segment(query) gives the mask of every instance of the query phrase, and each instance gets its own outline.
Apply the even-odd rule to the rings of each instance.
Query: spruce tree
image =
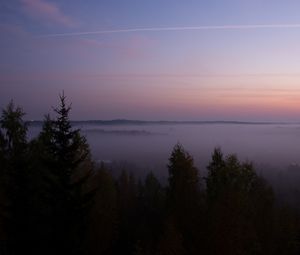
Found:
[[[218,190],[219,186],[223,183],[221,172],[224,169],[225,165],[223,154],[220,148],[215,148],[213,154],[212,153],[212,158],[207,167],[208,173],[207,172],[206,184],[207,190],[208,200],[214,200],[218,194]]]
[[[270,230],[272,226],[272,192],[261,177],[257,176],[252,163],[246,162],[240,162],[236,155],[229,155],[224,158],[220,149],[215,149],[212,155],[212,159],[208,167],[208,176],[206,180],[207,186],[208,210],[209,234],[208,232],[210,251],[213,254],[270,254],[270,239],[272,235]]]
[[[46,116],[42,131],[39,137],[39,143],[43,150],[41,157],[43,163],[45,184],[47,191],[45,195],[49,207],[48,214],[48,220],[51,238],[53,244],[54,252],[64,252],[67,254],[81,254],[83,251],[83,239],[86,226],[86,220],[93,195],[88,188],[88,180],[92,173],[92,164],[90,158],[90,151],[85,138],[80,133],[80,129],[73,129],[69,117],[71,106],[66,106],[66,98],[63,93],[60,97],[60,107],[53,109],[58,116],[53,120]]]
[[[174,203],[184,207],[191,205],[190,200],[193,197],[197,196],[199,189],[199,181],[198,170],[194,165],[194,161],[191,155],[185,151],[181,144],[177,144],[173,149],[171,156],[169,159],[169,163],[168,167],[169,173],[169,194],[170,198]]]
[[[174,148],[170,157],[168,166],[169,172],[169,186],[168,197],[169,217],[173,219],[178,229],[182,234],[184,247],[189,254],[193,254],[197,253],[196,246],[199,242],[201,227],[201,209],[199,183],[199,176],[197,168],[195,167],[193,158],[184,149],[179,143]]]
[[[95,171],[95,174],[92,179],[94,189],[96,190],[95,194],[94,203],[91,209],[90,214],[88,228],[88,233],[87,254],[93,255],[104,254],[111,254],[114,245],[116,241],[117,234],[118,224],[117,192],[115,182],[111,173],[102,163],[100,168]]]
[[[30,230],[30,225],[32,217],[31,210],[31,189],[30,176],[31,174],[29,170],[27,157],[28,153],[27,134],[27,124],[23,119],[25,114],[21,108],[14,105],[12,100],[3,111],[0,120],[1,138],[0,136],[1,180],[1,214],[4,228],[9,245],[9,251],[12,253],[18,253],[20,247],[25,250],[29,247],[32,240],[32,234]],[[19,246],[16,245],[17,242]]]

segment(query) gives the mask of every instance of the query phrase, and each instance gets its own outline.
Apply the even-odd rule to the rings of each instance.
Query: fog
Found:
[[[283,123],[279,124],[249,123],[198,123],[194,124],[180,123],[143,123],[133,124],[125,122],[114,124],[99,122],[101,123],[77,122],[74,127],[79,128],[86,137],[90,145],[93,158],[97,163],[103,161],[108,164],[114,164],[129,165],[141,174],[150,170],[161,176],[165,176],[167,172],[166,166],[173,146],[177,143],[181,143],[184,147],[194,158],[196,164],[200,171],[204,172],[212,152],[215,147],[221,147],[225,155],[234,153],[242,160],[248,160],[253,162],[256,166],[259,172],[284,169],[291,165],[298,165],[300,158],[300,124],[293,124]],[[35,126],[30,128],[30,137],[35,136],[38,132],[41,126]]]

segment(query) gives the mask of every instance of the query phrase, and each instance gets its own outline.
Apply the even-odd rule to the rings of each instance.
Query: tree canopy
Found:
[[[224,155],[220,148],[215,148],[207,168],[198,170],[192,157],[180,143],[176,144],[171,152],[166,169],[168,176],[166,183],[156,177],[154,172],[150,172],[143,178],[127,166],[112,170],[112,165],[93,162],[88,142],[79,129],[73,127],[70,117],[71,105],[67,104],[66,96],[62,94],[59,98],[59,105],[54,110],[54,117],[46,115],[38,135],[31,140],[27,139],[28,124],[24,119],[26,115],[23,110],[11,101],[3,111],[0,120],[0,254],[10,255],[29,254],[69,254],[74,255],[95,254],[136,254],[153,255],[172,254],[228,254],[232,255],[273,254],[299,254],[300,213],[298,209],[286,204],[280,204],[275,192],[265,179],[257,173],[254,164],[247,161],[243,162],[234,154]]]

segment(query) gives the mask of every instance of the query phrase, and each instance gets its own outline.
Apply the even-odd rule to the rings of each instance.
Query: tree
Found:
[[[220,148],[215,148],[213,154],[212,153],[212,158],[208,166],[207,165],[208,175],[206,181],[207,195],[209,200],[214,200],[218,195],[219,190],[218,189],[219,186],[222,185],[223,181],[222,179],[223,177],[220,172],[224,170],[225,164],[223,154]]]
[[[1,129],[0,130],[0,171],[3,171],[5,166],[6,150],[7,146],[7,142]]]
[[[52,120],[47,116],[37,143],[42,149],[39,156],[42,163],[44,179],[47,190],[45,194],[45,200],[49,209],[48,212],[48,225],[51,230],[50,239],[55,244],[54,248],[54,252],[64,252],[67,254],[78,254],[82,253],[84,232],[86,227],[86,220],[94,192],[90,191],[87,182],[92,172],[92,164],[90,158],[90,151],[85,138],[80,133],[80,129],[73,129],[69,117],[71,107],[66,105],[66,98],[63,93],[60,97],[60,106],[54,110],[57,115],[56,119]]]
[[[168,206],[170,217],[173,218],[177,228],[183,234],[184,246],[189,254],[197,253],[196,248],[202,235],[201,234],[201,206],[199,184],[199,178],[198,171],[194,164],[193,158],[189,155],[179,143],[174,148],[169,159],[169,166],[168,164],[169,175]]]
[[[115,253],[131,254],[134,250],[136,243],[136,232],[137,226],[136,224],[138,215],[137,214],[137,187],[134,175],[132,173],[128,174],[128,172],[124,169],[123,169],[117,181],[118,201],[118,208],[119,216],[118,237],[117,243],[114,248],[115,248]]]
[[[25,150],[27,143],[26,135],[27,131],[28,125],[23,119],[25,114],[21,108],[15,106],[12,100],[2,112],[0,123],[2,131],[4,136],[4,140],[6,141],[6,148],[10,157],[17,156]]]
[[[210,250],[212,254],[269,254],[270,251],[267,238],[271,237],[271,233],[265,230],[271,228],[272,214],[272,198],[270,201],[270,190],[262,179],[256,173],[252,164],[248,162],[240,162],[235,155],[229,155],[224,159],[223,155],[220,149],[215,149],[212,155],[212,159],[208,166],[208,175],[206,180],[207,186],[207,191],[209,234]],[[267,237],[262,237],[262,231]],[[264,221],[259,220],[262,217]]]
[[[23,119],[25,114],[21,108],[14,105],[12,100],[3,111],[0,120],[0,135],[1,185],[1,205],[2,211],[1,215],[4,222],[4,226],[6,230],[6,236],[8,240],[10,248],[10,252],[17,253],[19,247],[27,248],[32,239],[32,234],[30,230],[30,225],[32,217],[31,204],[32,200],[31,199],[32,192],[31,187],[31,174],[27,159],[28,154],[27,133],[27,124]],[[21,246],[15,246],[17,242]]]
[[[184,247],[184,243],[182,235],[172,220],[173,219],[168,219],[165,223],[164,225],[164,229],[158,247],[158,255],[180,255],[189,254]]]
[[[89,217],[88,232],[87,254],[95,255],[104,254],[111,254],[116,239],[118,223],[117,198],[117,193],[115,184],[112,176],[108,169],[102,163],[100,168],[95,171],[95,173],[91,179],[92,184],[96,191],[94,199],[94,203],[91,209]]]
[[[208,167],[207,188],[209,227],[209,236],[210,250],[212,254],[252,254],[253,251],[251,251],[247,244],[251,243],[254,250],[257,246],[257,243],[255,239],[252,235],[254,235],[249,219],[246,218],[246,213],[249,207],[247,203],[248,195],[245,190],[251,180],[244,180],[244,171],[245,169],[234,155],[230,155],[223,159],[223,155],[219,149],[216,149],[212,156],[212,160]]]
[[[197,195],[199,191],[199,180],[198,171],[194,165],[193,159],[184,149],[181,144],[177,144],[174,148],[169,159],[169,163],[168,167],[169,173],[169,198],[176,207],[177,205],[184,210],[189,209],[188,207],[192,205],[194,201],[190,201],[198,196]]]
[[[138,240],[137,247],[140,254],[156,254],[156,253],[161,236],[160,236],[163,229],[165,212],[165,191],[161,185],[159,181],[151,171],[146,177],[144,181],[139,180],[138,197],[138,210],[136,219],[137,227],[137,234]]]
[[[144,182],[142,194],[142,198],[144,203],[145,210],[146,212],[152,214],[151,218],[157,216],[161,213],[165,197],[164,191],[159,181],[153,173],[154,172],[151,172],[147,174],[147,175]]]

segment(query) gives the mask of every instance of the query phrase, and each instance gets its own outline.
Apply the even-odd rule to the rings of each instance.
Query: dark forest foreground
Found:
[[[221,150],[216,148],[207,167],[208,174],[206,178],[200,178],[199,171],[194,165],[193,157],[187,153],[180,144],[176,144],[169,158],[168,169],[169,175],[168,184],[163,186],[153,173],[149,173],[143,180],[137,179],[130,169],[122,169],[120,176],[113,176],[107,165],[96,166],[91,159],[89,147],[86,140],[77,129],[72,128],[69,118],[70,107],[66,103],[65,95],[60,96],[60,105],[54,110],[57,117],[53,119],[46,115],[41,133],[36,138],[28,142],[27,135],[27,123],[23,120],[24,114],[21,108],[17,107],[12,102],[3,110],[0,122],[0,254],[68,254],[72,255],[87,254],[162,254],[227,254],[231,255],[254,254],[300,254],[300,213],[290,206],[279,204],[270,186],[262,177],[257,175],[251,162],[242,162],[234,155],[223,155]]]

